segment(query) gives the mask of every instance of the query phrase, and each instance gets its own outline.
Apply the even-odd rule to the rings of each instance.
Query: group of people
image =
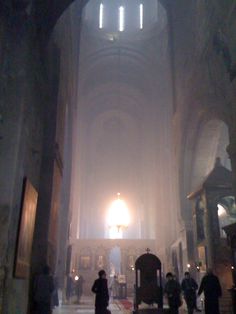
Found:
[[[191,276],[189,272],[185,272],[185,277],[180,284],[173,274],[169,271],[166,275],[167,281],[164,288],[164,292],[167,298],[171,314],[178,314],[180,306],[182,305],[182,292],[188,309],[188,314],[193,314],[195,309],[199,313],[202,311],[197,308],[197,295],[199,296],[204,292],[205,314],[220,314],[219,309],[219,298],[222,294],[221,287],[218,277],[214,275],[211,269],[208,269],[206,275],[202,278],[199,289],[197,283]],[[34,284],[34,300],[37,314],[51,314],[52,310],[52,298],[56,290],[55,281],[50,274],[50,267],[44,266],[43,273],[36,277]],[[95,314],[108,314],[112,313],[108,310],[109,300],[109,294],[106,273],[103,269],[98,272],[98,279],[95,280],[91,290],[96,294],[95,303]]]
[[[166,274],[167,281],[164,288],[164,292],[167,298],[171,314],[179,314],[179,309],[182,304],[182,292],[188,309],[188,314],[193,314],[195,309],[198,313],[202,311],[197,307],[197,295],[199,296],[204,293],[205,314],[220,314],[219,309],[219,298],[222,294],[221,287],[218,277],[214,275],[211,269],[208,269],[206,275],[202,279],[198,290],[198,285],[194,279],[191,276],[189,272],[185,272],[184,278],[180,284],[173,274],[170,272]],[[95,280],[91,290],[96,294],[95,303],[95,314],[107,314],[111,313],[107,308],[109,304],[109,295],[106,274],[105,270],[101,270],[98,274],[99,278]]]
[[[195,309],[197,312],[201,312],[201,310],[197,308],[197,295],[199,296],[204,293],[205,314],[219,314],[219,298],[222,294],[220,283],[218,277],[214,275],[211,269],[208,269],[206,275],[202,279],[198,290],[198,285],[195,280],[191,277],[189,272],[185,272],[185,277],[180,284],[171,272],[167,273],[166,276],[167,281],[164,290],[166,296],[168,300],[169,307],[172,314],[179,314],[179,308],[182,304],[182,299],[181,295],[183,294],[188,310],[188,314],[193,314]]]

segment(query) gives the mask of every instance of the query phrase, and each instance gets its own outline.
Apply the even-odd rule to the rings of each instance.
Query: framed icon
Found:
[[[14,276],[18,278],[28,278],[29,276],[31,255],[33,236],[35,224],[36,210],[37,205],[38,193],[37,192],[28,179],[25,179],[24,182],[22,202],[20,220],[18,230],[17,248],[16,249],[15,261]]]
[[[91,256],[89,255],[81,255],[79,261],[79,269],[84,270],[89,270],[91,267]]]

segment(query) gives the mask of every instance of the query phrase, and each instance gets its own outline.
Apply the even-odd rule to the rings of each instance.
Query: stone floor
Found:
[[[91,297],[83,297],[81,301],[81,304],[76,304],[62,305],[58,308],[53,311],[53,314],[94,314],[94,299]],[[109,309],[111,310],[112,314],[131,314],[132,312],[133,311],[125,310],[120,301],[119,303],[116,299],[115,301],[110,303]],[[183,307],[180,311],[180,314],[186,314],[187,312]]]
[[[53,311],[53,314],[94,314],[94,299],[90,297],[83,297],[80,304],[79,305],[75,304],[66,305],[62,305],[58,308]],[[110,302],[109,309],[111,310],[112,314],[130,314],[131,312],[124,309],[122,305],[119,301],[115,301],[111,303]]]

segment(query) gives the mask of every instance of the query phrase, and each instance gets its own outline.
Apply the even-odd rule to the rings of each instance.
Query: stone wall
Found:
[[[0,162],[1,192],[1,199],[0,203],[1,211],[1,263],[2,282],[4,294],[3,313],[26,313],[27,299],[28,280],[21,280],[14,278],[14,262],[18,225],[20,214],[23,183],[24,176],[28,178],[37,190],[39,185],[39,176],[42,152],[42,146],[43,108],[41,104],[44,102],[39,86],[44,87],[41,85],[42,71],[37,67],[40,63],[37,44],[33,45],[33,28],[30,19],[25,12],[13,12],[12,16],[3,18],[2,27],[1,49],[2,61],[0,71],[0,79],[1,91],[0,95],[1,107],[1,138],[0,143],[1,147]]]
[[[186,198],[188,194],[192,179],[194,175],[193,171],[201,171],[201,169],[194,169],[194,164],[199,159],[199,166],[204,168],[204,162],[206,166],[212,157],[210,150],[208,155],[205,159],[201,159],[203,152],[197,150],[199,138],[202,130],[209,121],[213,119],[224,121],[229,129],[229,141],[232,142],[231,138],[235,137],[235,119],[236,113],[234,104],[236,100],[235,95],[235,82],[230,75],[230,72],[233,68],[235,58],[234,54],[235,38],[232,34],[235,30],[232,26],[232,21],[235,16],[235,5],[233,1],[224,2],[220,1],[176,1],[170,5],[170,20],[172,48],[174,64],[175,91],[176,91],[174,100],[175,106],[175,112],[173,116],[173,132],[175,152],[175,161],[178,180],[178,189],[180,197],[180,204],[182,216],[185,222],[185,225],[191,228],[191,207]],[[231,69],[227,68],[227,61],[224,56],[224,49],[230,53],[232,60]],[[216,42],[216,36],[221,32],[225,42],[219,47]],[[234,160],[232,160],[233,173],[235,174]],[[217,131],[214,135],[217,141]],[[209,149],[210,147],[211,139],[209,139]],[[196,185],[201,183],[196,181]],[[230,136],[231,132],[234,136]]]
[[[174,139],[176,172],[178,179],[178,192],[180,199],[181,214],[184,221],[187,232],[191,234],[192,226],[191,204],[185,199],[191,188],[196,190],[201,183],[199,174],[203,172],[203,167],[207,176],[207,167],[213,167],[214,160],[218,155],[211,149],[213,142],[220,142],[220,137],[217,128],[224,122],[229,132],[228,140],[221,143],[226,154],[226,147],[229,143],[228,151],[230,156],[234,179],[235,181],[235,137],[236,100],[235,87],[236,81],[234,77],[235,49],[236,40],[234,23],[236,14],[234,1],[183,1],[174,1],[170,6],[170,20],[174,66],[175,99],[175,112],[173,116],[173,135]],[[187,252],[190,258],[194,258],[193,249],[197,243],[192,243]],[[211,136],[207,128],[211,123]],[[203,139],[206,145],[199,145]],[[194,180],[194,186],[190,185]],[[214,124],[218,127],[213,128]]]
[[[42,198],[51,200],[50,189],[47,195],[41,193],[42,175],[45,171],[52,174],[52,170],[44,169],[42,161],[50,156],[53,161],[55,152],[54,147],[55,136],[50,138],[50,149],[45,156],[45,140],[49,140],[46,133],[45,124],[46,120],[49,116],[49,107],[54,103],[51,114],[56,116],[56,109],[55,94],[56,90],[55,79],[53,75],[55,63],[50,63],[50,68],[48,67],[50,55],[45,49],[47,43],[42,44],[37,34],[34,22],[27,10],[13,10],[1,17],[0,48],[2,62],[0,68],[0,106],[1,110],[0,133],[0,185],[1,197],[0,202],[1,220],[0,255],[1,283],[1,311],[5,314],[26,313],[28,305],[29,278],[17,279],[14,275],[14,263],[20,215],[23,184],[23,179],[27,177],[39,193],[39,204]],[[48,227],[46,217],[43,222],[36,218],[36,229]],[[40,263],[47,258],[47,249],[41,252],[43,257],[34,264],[34,268],[39,267]],[[46,212],[50,212],[50,206],[45,208],[37,208],[37,216]],[[55,121],[51,120],[50,127],[55,129]],[[55,54],[51,60],[55,60]]]

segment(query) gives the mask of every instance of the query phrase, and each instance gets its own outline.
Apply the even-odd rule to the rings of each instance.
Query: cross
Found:
[[[149,254],[151,250],[148,248],[146,250],[147,254]]]

